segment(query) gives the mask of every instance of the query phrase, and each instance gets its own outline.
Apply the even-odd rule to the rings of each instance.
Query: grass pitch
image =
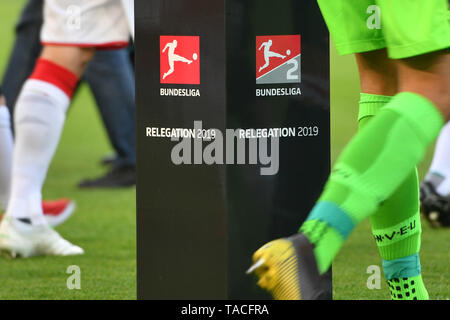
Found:
[[[74,99],[59,148],[50,169],[44,189],[44,197],[49,199],[68,196],[76,200],[78,208],[73,217],[57,229],[66,238],[85,249],[86,255],[77,257],[50,257],[21,260],[10,260],[0,259],[0,300],[7,299],[136,299],[136,267],[135,190],[101,191],[81,191],[75,187],[80,179],[101,174],[102,170],[98,164],[100,157],[111,151],[93,100],[87,87],[83,86]],[[333,264],[334,299],[389,299],[387,286],[382,279],[380,290],[367,288],[367,267],[374,265],[381,266],[381,260],[371,235],[369,222],[365,221],[353,233]],[[331,66],[332,124],[332,156],[334,160],[352,135],[356,132],[357,106],[359,95],[359,84],[353,57],[339,57],[332,48]],[[450,273],[448,244],[450,240],[450,230],[432,230],[424,220],[421,255],[424,280],[432,299],[450,299],[450,289],[448,281]],[[5,0],[0,3],[0,75],[2,75],[14,40],[14,26],[25,0]],[[65,284],[69,276],[66,272],[69,265],[78,265],[81,270],[81,290],[69,290]],[[423,177],[430,162],[433,149],[431,148],[418,170]]]

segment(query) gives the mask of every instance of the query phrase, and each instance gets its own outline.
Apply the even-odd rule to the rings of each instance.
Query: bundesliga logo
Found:
[[[191,84],[196,85],[200,84],[200,36],[160,36],[160,84]]]
[[[279,36],[256,36],[256,84],[272,84],[295,83],[301,83],[301,40],[300,35],[283,35]]]

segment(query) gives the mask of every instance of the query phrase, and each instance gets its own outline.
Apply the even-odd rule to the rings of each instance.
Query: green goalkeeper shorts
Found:
[[[388,49],[389,57],[393,59],[405,58],[450,48],[450,26],[448,13],[449,7],[448,0],[317,0],[332,37],[340,54],[345,54],[365,52],[384,48]]]

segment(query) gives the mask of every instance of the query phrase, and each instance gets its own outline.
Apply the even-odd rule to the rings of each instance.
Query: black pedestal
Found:
[[[329,80],[329,58],[328,35],[315,0],[136,0],[136,74],[138,173],[137,193],[138,225],[138,298],[143,299],[261,299],[270,297],[256,287],[254,278],[244,274],[251,263],[251,255],[262,244],[272,239],[289,235],[296,232],[322,190],[330,165]]]

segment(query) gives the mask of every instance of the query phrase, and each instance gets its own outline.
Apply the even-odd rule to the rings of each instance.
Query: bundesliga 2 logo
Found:
[[[160,84],[191,84],[196,85],[200,84],[200,36],[160,36]]]
[[[301,40],[300,35],[282,35],[278,36],[256,36],[256,84],[271,84],[294,83],[301,83]]]

